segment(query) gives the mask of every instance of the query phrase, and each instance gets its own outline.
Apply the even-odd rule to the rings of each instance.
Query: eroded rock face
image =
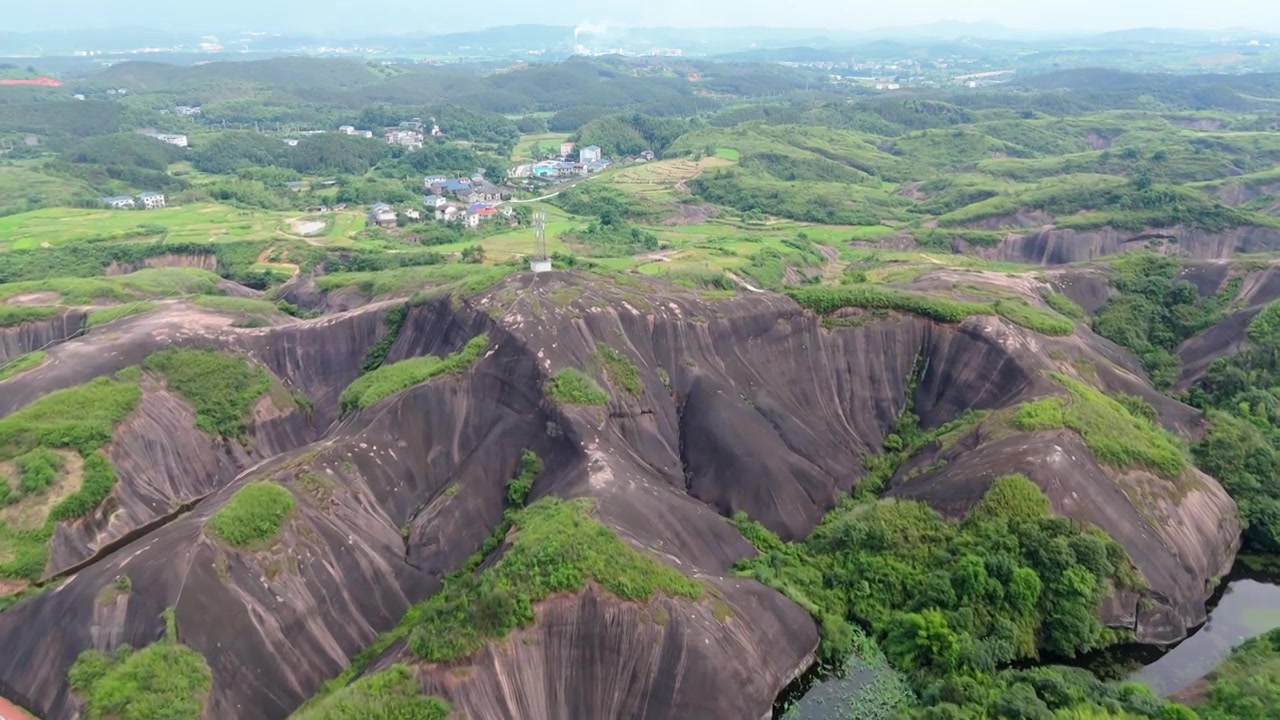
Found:
[[[754,293],[714,303],[658,286],[632,289],[566,273],[516,276],[472,302],[439,301],[411,309],[388,359],[454,352],[479,333],[488,334],[489,346],[469,372],[420,385],[346,418],[338,418],[337,398],[383,332],[383,306],[278,328],[138,326],[132,344],[111,345],[110,363],[72,343],[57,350],[60,358],[97,357],[33,370],[25,380],[37,394],[140,361],[149,347],[215,341],[255,358],[316,404],[305,431],[286,415],[263,412],[244,453],[282,453],[232,477],[245,463],[189,437],[160,443],[145,436],[189,420],[160,393],[119,435],[110,455],[121,471],[120,505],[135,513],[178,491],[173,474],[198,473],[209,495],[176,517],[158,516],[161,527],[123,537],[61,586],[1,614],[0,690],[52,720],[76,717],[77,703],[65,689],[65,672],[83,648],[146,644],[161,636],[163,607],[175,607],[182,640],[208,657],[215,679],[205,717],[274,720],[292,711],[479,548],[503,514],[506,485],[526,448],[538,453],[546,465],[530,496],[590,497],[596,516],[629,543],[714,586],[727,613],[713,602],[660,599],[633,605],[594,590],[541,603],[535,625],[451,667],[419,666],[424,691],[441,693],[475,718],[761,718],[783,686],[809,663],[818,632],[808,615],[770,589],[733,576],[732,566],[754,550],[722,516],[740,510],[787,537],[802,537],[863,475],[861,457],[878,449],[908,402],[910,379],[918,376],[913,407],[928,428],[973,409],[997,409],[1056,391],[1046,372],[1091,369],[1104,389],[1147,387],[1127,355],[1085,331],[1068,338],[1045,338],[989,317],[947,327],[912,317],[891,317],[832,332],[784,297]],[[1203,616],[1206,584],[1235,553],[1234,507],[1209,477],[1195,491],[1139,511],[1125,498],[1160,487],[1146,478],[1117,477],[1094,462],[1076,436],[1061,432],[1051,444],[966,438],[946,468],[895,487],[895,493],[921,497],[948,514],[963,513],[985,488],[993,470],[1030,473],[1049,493],[1057,510],[1113,531],[1160,596],[1140,613],[1137,596],[1112,599],[1106,611],[1117,624],[1127,606],[1142,638],[1165,642]],[[232,549],[206,532],[206,521],[244,481],[272,478],[294,490],[299,507],[275,546],[253,551]],[[544,397],[546,377],[567,366],[599,374],[598,344],[625,355],[639,372],[635,392],[615,384],[608,407],[559,407]],[[1146,389],[1170,427],[1192,427],[1195,413]],[[97,604],[99,591],[121,573],[131,576],[131,592],[106,611]],[[393,646],[378,662],[405,659],[405,648]],[[72,548],[76,528],[58,531]],[[109,534],[109,522],[87,535]]]
[[[47,348],[70,339],[78,335],[85,318],[85,313],[78,310],[69,310],[61,315],[41,321],[25,323],[11,327],[0,328],[0,364],[34,351]]]
[[[818,637],[805,613],[773,592],[745,581],[720,581],[736,604],[720,606],[660,598],[645,604],[623,602],[590,586],[578,596],[558,596],[539,605],[536,626],[515,632],[503,642],[489,647],[470,660],[465,673],[445,666],[421,667],[418,674],[426,692],[447,697],[465,717],[498,720],[590,720],[598,718],[676,719],[683,718],[769,718],[769,712],[761,713],[761,698],[770,698],[808,664],[808,651],[815,649]],[[786,667],[787,659],[802,658],[798,667]]]
[[[995,259],[1045,265],[1057,265],[1094,259],[1118,253],[1154,247],[1198,259],[1221,259],[1243,253],[1266,252],[1280,248],[1280,230],[1263,227],[1240,227],[1217,232],[1211,232],[1193,228],[1167,228],[1136,233],[1107,228],[1081,231],[1055,228],[1024,234],[1010,234],[995,249],[972,248],[979,254]]]

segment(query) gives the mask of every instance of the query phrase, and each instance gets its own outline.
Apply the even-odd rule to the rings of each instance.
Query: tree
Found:
[[[469,246],[461,251],[460,258],[463,263],[474,264],[478,264],[483,263],[485,256],[485,252],[482,246],[477,244]]]
[[[885,638],[885,653],[901,668],[932,668],[945,671],[955,667],[959,656],[960,648],[959,638],[951,629],[941,611],[936,609],[929,609],[919,613],[897,613],[888,625]]]

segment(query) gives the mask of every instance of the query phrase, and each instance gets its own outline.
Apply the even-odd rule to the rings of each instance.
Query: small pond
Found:
[[[1210,612],[1208,622],[1176,647],[1131,675],[1129,679],[1148,684],[1157,695],[1169,695],[1184,689],[1212,671],[1240,644],[1280,626],[1280,586],[1274,577],[1267,580],[1233,576],[1215,607]]]
[[[1215,599],[1207,623],[1182,642],[1166,652],[1150,646],[1116,648],[1102,656],[1094,657],[1079,663],[1111,676],[1119,666],[1143,665],[1126,679],[1148,684],[1157,695],[1171,695],[1186,688],[1215,669],[1240,644],[1280,626],[1280,575],[1269,570],[1266,575],[1248,571],[1239,564]],[[787,687],[776,701],[773,718],[783,720],[841,720],[851,716],[850,707],[864,711],[892,705],[900,690],[896,676],[880,656],[868,666],[855,667],[846,677],[836,677],[815,667]]]

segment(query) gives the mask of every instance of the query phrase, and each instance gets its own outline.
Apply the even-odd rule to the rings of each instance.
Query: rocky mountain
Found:
[[[820,315],[785,296],[751,291],[727,299],[640,279],[615,282],[576,272],[514,275],[477,297],[373,304],[318,318],[252,329],[180,301],[51,346],[46,363],[0,382],[0,446],[13,442],[1,425],[51,397],[102,378],[138,389],[138,399],[99,446],[117,477],[105,499],[85,515],[55,522],[39,576],[10,588],[31,596],[0,615],[0,693],[51,720],[82,717],[85,700],[66,680],[82,651],[148,647],[168,635],[163,611],[172,607],[177,639],[206,660],[212,681],[203,699],[203,718],[287,718],[360,656],[356,676],[406,663],[424,694],[440,696],[466,717],[502,719],[768,717],[777,693],[813,663],[820,629],[805,609],[733,569],[756,551],[726,518],[743,512],[786,540],[801,538],[866,477],[863,457],[879,453],[905,411],[930,429],[970,417],[956,438],[932,444],[898,469],[886,486],[889,496],[921,499],[948,517],[963,517],[998,476],[1021,472],[1046,492],[1056,513],[1104,530],[1122,545],[1146,589],[1115,591],[1100,610],[1106,623],[1148,643],[1173,643],[1202,621],[1214,581],[1228,572],[1240,543],[1234,503],[1214,479],[1191,468],[1120,466],[1099,450],[1089,424],[1027,431],[1008,419],[1020,406],[1050,398],[1132,395],[1150,403],[1164,429],[1186,435],[1199,433],[1200,414],[1152,389],[1134,357],[1080,325],[1071,334],[1043,335],[992,313],[948,323],[898,310]],[[440,591],[504,520],[509,488],[527,450],[543,463],[527,498],[576,500],[634,553],[697,583],[696,597],[660,592],[646,601],[624,600],[592,577],[535,603],[534,621],[455,660],[426,662],[403,634],[366,651],[416,604]],[[176,348],[237,357],[264,382],[240,421],[244,430],[221,436],[201,419],[218,403],[193,400],[154,354]],[[993,285],[1038,307],[1051,288],[1096,305],[1107,298],[1106,280],[1074,267],[1034,278],[944,269],[915,278],[911,290]],[[218,515],[248,486],[266,481],[287,489],[294,501],[269,542],[235,544],[218,530]],[[469,365],[362,404],[343,393],[371,364],[460,355],[478,337],[484,346]],[[65,335],[66,317],[5,330],[0,357],[17,356]],[[1050,257],[1052,240],[1021,240],[997,252]],[[1193,369],[1219,345],[1206,334],[1181,350]],[[478,569],[491,569],[521,541],[518,523]],[[585,374],[586,397],[557,385],[569,369]]]

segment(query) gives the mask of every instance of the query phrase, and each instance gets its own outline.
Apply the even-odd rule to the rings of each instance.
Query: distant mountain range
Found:
[[[750,27],[728,28],[614,27],[602,29],[551,25],[516,25],[441,34],[389,34],[373,36],[331,34],[216,32],[207,34],[140,28],[101,30],[65,30],[25,33],[0,31],[0,57],[29,57],[150,52],[255,53],[306,53],[343,52],[367,56],[436,56],[474,59],[572,53],[581,45],[595,52],[614,50],[637,53],[679,50],[688,55],[736,54],[743,58],[764,59],[778,54],[767,52],[793,47],[795,57],[823,58],[831,50],[843,58],[849,49],[874,43],[906,43],[964,41],[1041,44],[1073,40],[1100,46],[1139,42],[1173,44],[1262,41],[1278,39],[1275,35],[1243,29],[1195,30],[1144,28],[1103,33],[1037,32],[1010,28],[994,23],[939,22],[920,26],[844,31],[821,29]]]

